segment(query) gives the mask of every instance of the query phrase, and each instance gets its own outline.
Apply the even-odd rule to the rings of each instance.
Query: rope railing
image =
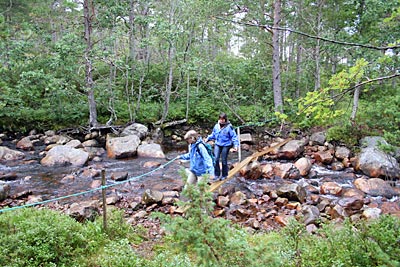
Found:
[[[138,176],[131,177],[126,180],[122,181],[118,181],[112,184],[99,186],[99,187],[81,192],[76,193],[68,195],[37,202],[22,205],[0,209],[0,214],[4,212],[16,210],[34,206],[43,205],[45,204],[62,200],[69,198],[75,197],[105,189],[126,183],[140,178],[151,174],[156,171],[164,168],[170,164],[179,157],[175,157],[175,158],[162,165],[161,165],[154,169],[146,173],[142,174]],[[275,119],[270,119],[262,122],[257,122],[241,125],[234,128],[238,129],[239,136],[240,134],[240,128],[254,126],[261,126],[265,124],[274,120]],[[241,158],[239,155],[239,159]]]
[[[112,184],[102,186],[89,190],[68,195],[55,198],[42,201],[38,202],[31,203],[18,206],[1,209],[0,210],[0,214],[4,212],[11,211],[24,208],[40,205],[46,204],[51,202],[55,202],[61,200],[86,194],[91,193],[108,188],[123,184],[140,178],[151,174],[156,171],[161,169],[167,166],[177,159],[177,157],[173,159],[162,165],[161,165],[154,169],[146,173],[136,176],[131,177],[126,180],[122,181],[118,181]]]

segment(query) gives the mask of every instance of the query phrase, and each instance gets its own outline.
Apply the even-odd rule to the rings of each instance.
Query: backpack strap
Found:
[[[204,157],[201,152],[198,146],[201,144],[203,144],[204,147],[206,148],[203,142],[202,140],[201,142],[199,142],[196,146],[196,148],[200,155],[204,158]]]

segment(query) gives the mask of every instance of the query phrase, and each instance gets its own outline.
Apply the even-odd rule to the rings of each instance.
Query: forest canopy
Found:
[[[0,131],[25,131],[37,129],[124,124],[129,122],[158,123],[184,119],[189,123],[214,121],[220,111],[226,111],[236,125],[267,122],[278,124],[286,123],[302,129],[318,126],[329,127],[331,137],[349,143],[356,142],[352,138],[366,133],[384,135],[393,144],[400,145],[400,91],[399,87],[400,65],[400,2],[396,0],[316,0],[276,1],[174,0],[165,1],[139,0],[0,0]]]

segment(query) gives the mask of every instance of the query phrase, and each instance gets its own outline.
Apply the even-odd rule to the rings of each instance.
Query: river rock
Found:
[[[45,136],[43,141],[45,145],[54,144],[64,145],[70,141],[71,140],[73,140],[70,137],[61,135],[52,135],[50,136]]]
[[[163,198],[163,193],[161,192],[160,191],[147,189],[143,194],[142,199],[143,202],[147,205],[148,205],[161,202]]]
[[[379,177],[400,178],[400,167],[398,163],[395,158],[383,152],[376,147],[367,147],[363,148],[356,161],[355,169],[360,170],[365,174],[370,177],[374,177],[375,178]]]
[[[305,225],[314,224],[318,223],[318,221],[320,217],[320,212],[316,206],[308,205],[304,205],[301,210],[303,217],[303,222]]]
[[[134,123],[124,128],[120,135],[123,136],[135,135],[137,136],[142,140],[146,137],[148,133],[148,129],[145,125],[138,123]]]
[[[354,196],[352,197],[344,197],[339,199],[337,203],[338,205],[342,206],[348,215],[352,215],[358,212],[363,208],[364,204],[363,198],[359,198],[359,197]]]
[[[300,173],[293,163],[276,163],[274,166],[274,171],[275,175],[282,178],[283,179],[299,179],[300,177]]]
[[[253,144],[253,142],[254,142],[251,134],[249,133],[242,133],[244,134],[240,134],[240,142],[245,143]]]
[[[75,148],[81,148],[83,147],[81,141],[77,140],[78,139],[74,139],[65,144],[68,146]]]
[[[311,160],[305,157],[301,157],[303,158],[298,159],[294,164],[297,169],[298,169],[301,176],[307,176],[309,172],[311,169],[312,165]]]
[[[302,203],[304,203],[306,198],[307,193],[305,189],[299,185],[294,183],[289,183],[291,184],[285,184],[278,188],[276,194],[280,197],[285,197],[293,201],[299,201]]]
[[[158,144],[153,143],[151,144],[142,144],[138,146],[137,151],[137,155],[140,157],[162,158],[165,158],[165,154],[164,154],[160,145]]]
[[[29,137],[25,137],[23,138],[17,142],[16,147],[23,150],[33,150],[34,148],[34,146],[30,138]]]
[[[385,145],[385,146],[389,145],[388,143],[383,137],[379,136],[366,136],[360,140],[360,143],[361,147],[365,148],[368,147],[377,147],[380,145]]]
[[[264,164],[261,166],[262,176],[262,177],[267,178],[273,178],[274,176],[274,172],[273,165],[271,164]]]
[[[368,220],[377,219],[379,218],[382,212],[381,209],[377,208],[368,208],[363,211],[362,216],[363,218]]]
[[[6,147],[2,146],[0,146],[0,160],[10,161],[23,159],[25,156],[26,155],[22,152],[10,149]]]
[[[124,171],[121,171],[117,172],[113,172],[111,175],[111,179],[117,181],[122,181],[127,180],[128,176],[128,172]]]
[[[1,183],[0,181],[0,201],[2,201],[6,199],[7,198],[8,198],[10,191],[10,186],[8,184],[4,183]]]
[[[341,146],[337,146],[339,147],[336,147],[335,153],[335,157],[340,160],[342,160],[350,158],[351,152],[347,147]]]
[[[47,154],[40,162],[42,165],[47,166],[66,165],[70,165],[79,167],[84,165],[88,161],[89,155],[87,152],[80,149],[76,149],[69,146],[62,145],[58,145],[49,150]]]
[[[155,168],[160,166],[161,164],[160,162],[154,161],[148,161],[144,163],[143,166],[143,167],[148,168]]]
[[[326,133],[324,132],[314,132],[310,137],[310,141],[312,145],[324,145],[324,144],[326,140]]]
[[[246,195],[242,192],[240,191],[236,191],[238,192],[233,193],[230,198],[230,203],[237,205],[242,205],[246,203],[247,199]]]
[[[131,157],[137,154],[137,149],[140,143],[140,139],[138,136],[134,135],[130,135],[122,137],[112,137],[111,135],[107,135],[106,147],[107,155],[109,158],[113,158],[117,159]]]
[[[0,180],[6,181],[10,181],[15,180],[18,178],[18,174],[15,172],[0,172]]]
[[[292,140],[287,143],[280,149],[278,153],[278,157],[282,159],[296,159],[304,150],[304,148],[306,140]]]
[[[90,221],[94,221],[98,216],[100,213],[99,206],[97,201],[85,201],[83,202],[77,203],[73,203],[66,213],[71,217],[78,221],[79,222]]]
[[[385,181],[379,178],[373,178],[369,179],[365,178],[359,178],[354,181],[354,183],[355,187],[359,189],[369,195],[374,196],[382,196],[387,198],[391,198],[399,194]]]
[[[323,194],[333,195],[337,196],[341,195],[342,191],[342,187],[338,184],[335,182],[325,182],[321,185],[320,189],[320,193]]]
[[[333,156],[329,150],[325,150],[327,151],[319,151],[314,154],[314,157],[316,161],[321,163],[324,164],[330,164],[332,162],[333,158]]]

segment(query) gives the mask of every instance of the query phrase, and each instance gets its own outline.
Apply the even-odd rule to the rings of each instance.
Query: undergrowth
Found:
[[[138,254],[137,249],[144,240],[142,238],[144,229],[127,224],[121,210],[112,210],[108,216],[108,228],[104,231],[101,217],[94,222],[81,223],[64,214],[47,209],[29,208],[13,212],[0,213],[0,267],[38,266],[127,267],[134,266],[154,267],[159,266],[173,267],[208,266],[280,266],[295,267],[318,266],[370,267],[377,266],[400,266],[400,220],[392,216],[382,216],[376,220],[353,223],[347,221],[341,224],[323,224],[315,235],[306,231],[304,225],[292,219],[288,225],[279,231],[265,232],[253,232],[238,226],[227,220],[213,217],[212,212],[213,200],[206,183],[201,183],[197,186],[188,186],[182,193],[186,201],[179,202],[186,210],[185,216],[174,216],[158,213],[153,215],[161,220],[166,233],[161,240],[156,240],[151,255]]]

